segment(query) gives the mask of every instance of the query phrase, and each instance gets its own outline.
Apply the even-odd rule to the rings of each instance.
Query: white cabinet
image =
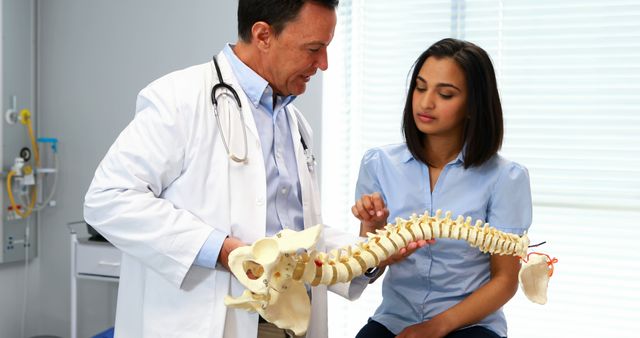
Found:
[[[97,277],[118,278],[120,270],[121,252],[108,242],[89,241],[89,239],[79,238],[77,242],[76,251],[76,277]]]
[[[75,231],[71,228],[71,319],[70,338],[77,338],[77,283],[79,279],[86,279],[110,282],[118,282],[119,278],[121,257],[121,252],[115,247],[107,242],[90,241],[85,238],[78,238]]]

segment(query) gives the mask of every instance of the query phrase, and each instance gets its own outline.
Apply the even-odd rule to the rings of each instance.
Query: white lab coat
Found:
[[[225,307],[223,300],[226,295],[238,296],[245,288],[224,268],[209,269],[192,265],[197,254],[214,227],[249,244],[264,236],[266,227],[266,187],[265,170],[260,141],[248,100],[241,89],[224,55],[220,53],[217,58],[225,81],[233,86],[240,96],[248,140],[248,165],[229,161],[220,137],[210,97],[211,87],[218,82],[211,62],[174,72],[155,81],[141,91],[138,97],[135,117],[119,136],[100,164],[85,198],[84,218],[123,252],[116,318],[116,337],[123,338],[189,337],[232,338],[257,337],[257,314]],[[305,228],[321,222],[319,193],[315,171],[309,171],[300,140],[299,125],[306,136],[312,136],[308,124],[291,104],[287,109],[300,177]],[[307,338],[327,338],[326,287],[319,286],[312,289],[312,315]],[[326,250],[354,242],[358,237],[326,227],[317,248]],[[243,155],[241,120],[221,113],[222,127],[229,126],[232,147],[235,154]],[[350,299],[357,298],[364,288],[364,280],[332,286],[332,290]],[[311,137],[304,138],[312,150]]]

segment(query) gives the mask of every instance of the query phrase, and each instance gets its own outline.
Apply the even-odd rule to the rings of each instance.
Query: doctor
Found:
[[[85,198],[84,218],[123,252],[115,331],[116,337],[210,337],[214,338],[285,337],[285,332],[260,321],[257,314],[225,307],[223,300],[226,295],[239,296],[244,289],[228,270],[227,256],[234,249],[287,228],[299,230],[321,223],[319,199],[309,125],[291,102],[305,91],[308,80],[319,70],[327,70],[327,47],[333,38],[338,0],[239,0],[238,17],[239,41],[234,45],[227,45],[212,61],[169,74],[151,83],[138,94],[135,117],[116,140],[100,164]],[[306,338],[327,338],[326,288],[319,286],[312,289],[312,316]],[[319,249],[329,249],[354,242],[357,237],[325,227]],[[358,298],[368,280],[358,279],[348,285],[339,285],[335,291],[348,298]]]

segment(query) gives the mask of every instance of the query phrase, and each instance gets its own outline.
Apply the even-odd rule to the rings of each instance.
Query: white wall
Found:
[[[167,0],[106,1],[90,0],[58,0],[54,1],[36,1],[38,13],[38,79],[39,135],[60,138],[60,173],[55,208],[41,212],[39,257],[34,260],[32,267],[39,276],[37,285],[30,290],[28,336],[44,333],[68,338],[70,297],[69,236],[66,223],[81,220],[83,198],[97,165],[110,145],[132,117],[137,92],[152,80],[168,72],[198,63],[206,62],[228,42],[236,41],[236,1],[192,0],[187,2]],[[92,281],[79,281],[79,337],[88,337],[112,325],[117,290],[114,284]],[[19,280],[24,268],[0,266],[0,338],[13,338],[19,330],[19,317],[14,310],[20,306],[22,287]],[[316,153],[320,154],[319,146],[321,101],[321,79],[315,79],[306,92],[296,103],[305,113],[316,130]],[[9,287],[15,295],[4,294]]]

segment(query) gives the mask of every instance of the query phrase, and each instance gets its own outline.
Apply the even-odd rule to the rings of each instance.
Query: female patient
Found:
[[[502,231],[522,235],[531,225],[531,196],[527,169],[498,155],[503,136],[502,110],[493,67],[486,51],[471,43],[453,39],[444,39],[434,44],[419,56],[414,66],[403,115],[404,143],[368,150],[362,160],[356,194],[359,198],[352,209],[363,225],[379,227],[387,222],[387,216],[408,218],[412,213],[422,214],[425,210],[432,214],[438,209],[482,220]],[[519,261],[518,257],[483,254],[463,240],[439,239],[431,245],[412,244],[412,250],[383,262],[380,267],[390,265],[382,286],[383,301],[356,338],[411,337],[507,337],[507,324],[501,308],[517,291]]]

